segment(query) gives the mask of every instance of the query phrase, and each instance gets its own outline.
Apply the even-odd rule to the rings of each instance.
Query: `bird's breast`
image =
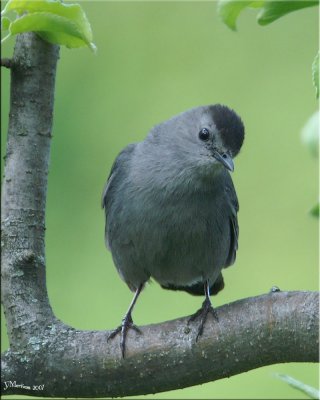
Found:
[[[166,190],[158,191],[156,196],[155,192],[147,189],[145,193],[140,189],[132,199],[127,210],[128,223],[123,227],[124,231],[127,226],[132,226],[133,230],[129,234],[133,245],[137,262],[149,271],[150,275],[161,284],[190,285],[201,280],[205,277],[215,278],[220,271],[227,255],[228,239],[228,226],[218,191],[207,191],[188,193],[175,192],[168,188]]]

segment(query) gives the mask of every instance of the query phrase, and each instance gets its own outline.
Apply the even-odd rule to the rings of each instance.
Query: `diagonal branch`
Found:
[[[107,342],[108,331],[78,331],[56,319],[49,304],[45,279],[45,215],[47,180],[52,124],[55,74],[59,48],[44,42],[31,32],[18,36],[12,61],[14,66],[11,70],[11,98],[6,161],[2,195],[2,297],[11,348],[2,356],[2,394],[29,394],[41,396],[78,397],[96,397],[134,395],[159,392],[194,385],[237,374],[255,368],[273,363],[297,361],[314,362],[318,360],[318,331],[319,325],[318,310],[319,294],[311,292],[277,292],[253,298],[246,299],[218,308],[219,322],[208,320],[203,337],[195,344],[195,330],[192,325],[188,326],[186,318],[142,328],[143,335],[137,336],[134,332],[129,333],[127,345],[127,358],[122,360],[119,346],[119,337]]]

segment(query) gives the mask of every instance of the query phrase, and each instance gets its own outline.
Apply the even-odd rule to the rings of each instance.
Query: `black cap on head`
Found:
[[[244,137],[244,126],[242,121],[240,117],[231,109],[223,105],[218,104],[210,107],[210,111],[213,115],[213,119],[217,129],[219,130],[221,138],[225,147],[231,151],[233,157],[238,154],[243,143]]]

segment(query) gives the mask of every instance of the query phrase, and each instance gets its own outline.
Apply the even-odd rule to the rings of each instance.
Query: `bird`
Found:
[[[102,195],[102,206],[105,212],[105,242],[112,255],[113,261],[120,276],[134,294],[131,304],[120,325],[109,334],[108,341],[120,333],[120,346],[122,357],[125,358],[127,333],[131,329],[141,334],[140,329],[133,323],[132,311],[140,294],[147,283],[152,279],[159,283],[163,289],[182,291],[199,296],[204,296],[204,301],[200,309],[190,317],[188,323],[199,319],[196,341],[201,337],[209,313],[217,320],[218,316],[211,302],[210,296],[215,295],[225,287],[221,269],[231,266],[235,261],[238,247],[239,229],[237,217],[239,206],[237,196],[230,173],[234,171],[234,159],[238,154],[243,144],[245,132],[244,125],[238,114],[226,105],[217,104],[191,108],[153,127],[143,141],[127,145],[119,154],[114,162]]]

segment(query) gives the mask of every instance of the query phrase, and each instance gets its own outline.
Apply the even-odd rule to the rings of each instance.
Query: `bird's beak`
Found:
[[[221,163],[225,168],[232,172],[234,171],[234,165],[233,160],[229,154],[225,153],[220,154],[219,152],[215,151],[213,155],[215,159]]]

